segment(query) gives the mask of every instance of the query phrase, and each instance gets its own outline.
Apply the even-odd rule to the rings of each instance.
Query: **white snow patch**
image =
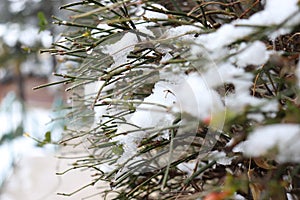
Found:
[[[226,107],[230,109],[231,111],[235,111],[237,113],[242,112],[245,108],[247,106],[253,106],[253,107],[262,105],[264,101],[261,99],[255,97],[245,92],[241,93],[235,93],[231,94],[226,97]]]
[[[174,94],[170,93],[170,87],[167,83],[163,82],[159,82],[155,84],[155,86],[151,95],[144,99],[144,103],[143,103],[139,106],[138,106],[136,111],[131,118],[131,121],[136,125],[140,127],[146,128],[147,127],[162,127],[167,126],[172,124],[172,120],[174,120],[174,118],[170,112],[169,108],[173,106],[175,104],[176,100]]]
[[[165,34],[165,37],[170,39],[174,38],[178,40],[180,40],[184,42],[190,42],[195,40],[195,33],[200,32],[201,30],[200,28],[195,26],[189,25],[183,25],[174,28],[168,29]]]
[[[114,141],[118,141],[118,143],[123,145],[123,149],[124,151],[121,157],[119,158],[118,163],[122,163],[125,162],[137,153],[138,149],[138,144],[140,141],[148,136],[147,131],[140,130],[140,128],[162,128],[171,125],[175,118],[170,112],[169,108],[175,103],[176,99],[172,94],[168,92],[169,88],[168,83],[163,82],[156,83],[152,94],[144,99],[144,101],[138,106],[132,116],[127,116],[127,120],[128,124],[122,124],[118,126],[117,134],[123,133],[112,140]]]
[[[26,4],[27,0],[22,0],[20,1],[10,1],[9,9],[12,13],[16,13],[21,11],[24,10],[25,6],[26,8]]]
[[[168,19],[168,15],[161,13],[148,10],[146,10],[143,15],[145,17],[149,19]],[[167,9],[161,5],[159,4],[151,4],[151,6],[152,6],[161,10],[162,10],[166,11]]]
[[[268,59],[269,57],[265,44],[259,41],[255,41],[255,42],[251,44],[244,48],[243,45],[240,46],[242,50],[236,57],[237,61],[237,65],[241,67],[245,67],[248,65],[261,65],[265,63]]]
[[[245,69],[235,67],[235,66],[229,63],[222,63],[218,65],[219,66],[214,65],[209,68],[208,69],[207,71],[203,73],[203,77],[208,85],[209,86],[213,88],[219,86],[224,85],[224,83],[231,83],[235,82],[235,79],[244,79],[248,80],[249,78],[244,70]]]
[[[20,37],[20,28],[19,24],[9,24],[9,26],[8,24],[5,32],[3,36],[3,39],[6,44],[11,47],[15,46],[17,42],[19,37]]]
[[[247,113],[247,118],[253,120],[258,121],[256,122],[260,122],[264,120],[265,118],[263,114],[259,113],[249,113],[248,115]]]
[[[215,160],[218,164],[225,165],[230,165],[232,163],[233,157],[229,157],[223,152],[215,151],[213,151],[209,153],[208,157],[211,159]]]
[[[140,32],[152,37],[155,37],[154,33],[146,27],[150,26],[149,25],[149,23],[137,23],[136,25],[136,29]]]
[[[265,8],[263,11],[256,13],[250,17],[247,24],[270,26],[278,24],[280,24],[286,20],[290,17],[296,17],[291,15],[294,14],[299,10],[298,4],[298,0],[284,0],[286,1],[278,0],[267,0],[266,3]],[[291,22],[295,22],[295,18],[294,20]],[[299,17],[298,15],[297,18]]]
[[[276,154],[276,158],[278,162],[300,162],[300,126],[297,124],[276,124],[272,125],[268,125],[263,127],[258,128],[252,132],[246,141],[236,146],[233,150],[234,152],[240,151],[244,153],[245,155],[254,157],[261,156],[265,155],[269,153]]]
[[[167,62],[173,58],[173,57],[170,53],[166,53],[162,58],[160,61],[160,63],[164,63]]]
[[[252,28],[246,27],[237,27],[233,24],[225,24],[221,27],[217,30],[217,31],[210,34],[200,36],[196,41],[198,43],[204,45],[204,47],[210,51],[214,51],[222,48],[236,41],[237,40],[242,38],[252,33]]]
[[[263,112],[277,112],[278,110],[279,105],[278,101],[274,100],[266,100],[265,103],[264,102],[260,110]]]
[[[95,99],[97,94],[102,86],[103,86],[104,82],[105,81],[94,81],[96,82],[92,82],[84,85],[84,103],[87,105],[91,105],[92,101],[93,103]]]
[[[189,176],[190,176],[194,173],[195,167],[197,163],[194,161],[195,162],[181,163],[178,165],[177,166],[178,169],[186,173],[188,177]]]
[[[111,30],[113,32],[115,32],[119,30],[120,29],[115,29],[114,28],[110,26],[105,23],[100,23],[97,25],[97,29],[93,29],[91,32],[92,37],[98,38],[109,35],[109,32],[104,31],[106,30]],[[112,30],[113,28],[114,30]],[[99,30],[100,29],[102,30]]]
[[[242,195],[238,194],[235,193],[233,197],[234,200],[245,200],[245,199]]]
[[[174,87],[173,91],[177,99],[176,106],[174,110],[176,112],[180,112],[187,113],[199,119],[203,120],[211,117],[213,113],[217,113],[218,111],[222,111],[224,108],[221,98],[218,93],[210,88],[205,81],[199,74],[195,73],[190,73],[192,74],[187,75],[184,81],[181,82],[178,86]]]
[[[244,25],[271,26],[278,25],[284,22],[285,22],[285,24],[275,31],[269,35],[270,39],[274,39],[278,36],[284,34],[286,34],[290,32],[290,28],[291,26],[299,24],[300,18],[299,6],[296,4],[298,4],[298,0],[288,0],[284,1],[280,0],[267,0],[266,3],[264,11],[258,12],[253,15],[247,20],[241,20],[236,24]]]
[[[127,57],[130,52],[134,50],[134,46],[138,43],[138,39],[136,35],[137,34],[130,33],[126,33],[119,41],[113,44],[104,46],[103,49],[103,53],[106,53],[112,56],[114,63],[111,67],[112,68],[114,68],[126,63],[127,61]]]

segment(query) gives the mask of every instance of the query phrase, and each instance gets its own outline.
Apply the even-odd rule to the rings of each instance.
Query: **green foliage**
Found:
[[[43,146],[52,142],[51,137],[51,133],[52,132],[48,131],[45,133],[45,137],[44,140],[39,142],[38,145],[39,147],[43,147]]]
[[[39,32],[46,30],[48,27],[48,22],[43,12],[39,11],[37,15],[38,19]]]

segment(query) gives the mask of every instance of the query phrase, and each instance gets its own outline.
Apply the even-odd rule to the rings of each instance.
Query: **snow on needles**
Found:
[[[141,159],[137,156],[139,144],[144,138],[152,136],[147,130],[148,128],[159,129],[171,126],[176,118],[176,114],[183,113],[196,120],[204,121],[208,118],[212,118],[214,114],[225,113],[227,108],[233,113],[241,113],[249,106],[255,107],[262,112],[278,112],[278,102],[255,97],[251,93],[250,88],[253,87],[254,74],[245,68],[251,64],[258,68],[267,62],[271,53],[263,42],[244,39],[251,35],[258,34],[259,38],[271,35],[271,38],[290,31],[290,26],[300,22],[298,0],[267,0],[265,9],[252,15],[249,19],[238,19],[228,24],[224,24],[214,32],[201,34],[203,28],[199,24],[171,27],[162,34],[160,39],[167,41],[176,38],[175,42],[168,45],[177,48],[188,46],[189,52],[180,56],[190,61],[187,65],[194,69],[188,73],[179,70],[175,73],[176,64],[163,66],[175,55],[169,54],[166,46],[160,45],[156,50],[162,52],[162,58],[155,69],[161,69],[160,66],[173,69],[164,71],[158,71],[160,79],[155,83],[151,94],[142,100],[137,100],[138,104],[134,103],[135,111],[127,116],[118,125],[117,135],[112,140],[121,145],[124,151],[118,160],[118,164]],[[298,125],[290,124],[277,124],[258,128],[249,136],[247,141],[237,146],[235,150],[241,149],[247,156],[262,156],[275,148],[278,152],[276,159],[281,162],[292,161],[300,162],[300,141],[300,129]],[[109,54],[115,62],[110,66],[112,70],[126,64],[129,60],[128,56],[139,42],[149,41],[158,34],[154,29],[148,30],[153,24],[140,20],[136,30],[152,36],[148,38],[142,37],[138,38],[133,32],[125,32],[117,42],[103,47],[103,52]],[[167,15],[150,11],[143,11],[140,16],[153,19],[168,19]],[[222,94],[217,90],[225,84],[233,84],[234,91]],[[170,139],[167,131],[160,131],[161,135],[156,139]],[[248,115],[248,118],[260,119],[265,116]],[[300,65],[295,73],[300,81]],[[153,4],[157,9],[166,9],[159,5]],[[161,40],[152,40],[158,44]],[[268,31],[263,29],[269,25]],[[198,37],[192,33],[200,33]],[[177,47],[178,41],[182,42]],[[185,123],[181,118],[181,123]]]
[[[230,24],[226,24],[219,28],[216,32],[209,34],[203,36],[198,39],[198,44],[203,44],[206,49],[212,52],[221,49],[226,46],[234,42],[258,31],[257,27],[273,26],[280,25],[281,28],[276,27],[276,31],[271,34],[271,38],[274,39],[281,34],[286,34],[291,30],[287,27],[298,24],[300,20],[299,6],[297,5],[298,1],[296,0],[288,0],[284,1],[280,0],[268,0],[264,10],[256,13],[248,19],[239,19],[234,21]],[[287,23],[282,25],[280,24],[287,21]]]
[[[115,44],[107,45],[104,47],[103,48],[103,52],[108,54],[111,55],[114,61],[114,63],[111,67],[112,69],[126,63],[128,54],[133,50],[135,45],[138,43],[138,39],[136,35],[137,34],[129,33],[125,33],[123,37],[117,42]]]
[[[277,162],[300,162],[300,126],[297,124],[273,124],[275,125],[270,125],[258,128],[253,131],[245,142],[241,143],[233,149],[235,151],[239,151],[243,152],[247,156],[255,157],[267,155],[275,155]]]
[[[264,64],[268,61],[270,53],[267,49],[265,44],[261,41],[245,42],[234,44],[235,42],[244,38],[252,34],[261,33],[261,27],[269,26],[275,27],[266,33],[267,36],[272,35],[273,39],[283,33],[289,33],[291,24],[292,25],[298,24],[300,20],[299,8],[297,4],[298,0],[279,1],[281,0],[268,0],[266,3],[265,9],[252,15],[249,19],[239,19],[227,24],[222,25],[218,30],[212,33],[200,35],[195,41],[197,45],[192,46],[191,54],[196,58],[204,54],[208,55],[211,63],[214,63],[213,68],[209,67],[207,71],[202,73],[207,77],[206,79],[211,87],[215,87],[220,86],[225,83],[229,83],[233,84],[235,88],[235,92],[226,96],[226,107],[237,112],[241,112],[246,105],[257,106],[262,105],[263,101],[250,95],[249,90],[253,84],[253,74],[252,74],[240,69],[249,65],[260,66]]]
[[[146,128],[149,127],[162,127],[171,125],[174,118],[169,112],[169,108],[176,102],[175,95],[169,92],[170,85],[169,87],[167,83],[161,82],[157,82],[155,86],[151,95],[144,99],[143,103],[139,106],[138,105],[137,110],[132,117],[131,120],[134,124],[140,127]]]
[[[143,139],[150,136],[145,129],[152,128],[161,129],[172,125],[172,124],[176,118],[176,113],[186,113],[196,120],[204,120],[212,117],[213,114],[220,112],[224,112],[224,106],[219,95],[208,87],[202,77],[196,73],[192,73],[172,83],[160,81],[155,84],[152,94],[144,99],[144,101],[137,107],[135,112],[131,116],[127,118],[127,124],[122,123],[118,128],[117,134],[121,134],[113,139],[113,140],[123,145],[124,152],[118,161],[118,163],[124,163],[138,152],[138,143]],[[169,132],[165,129],[160,137],[165,139],[169,139]],[[129,133],[126,135],[123,133]]]
[[[143,17],[150,19],[168,19],[168,16],[165,14],[152,11],[148,10],[147,10],[143,13]],[[159,4],[151,4],[151,6],[153,6],[155,8],[162,10],[166,10],[166,8]]]
[[[168,83],[162,82],[156,83],[152,94],[144,99],[143,103],[138,106],[132,116],[127,117],[127,123],[119,125],[117,133],[121,134],[113,139],[123,146],[124,153],[118,161],[119,164],[125,162],[136,154],[138,150],[138,143],[150,135],[145,131],[139,129],[155,128],[159,129],[171,125],[175,118],[170,112],[170,107],[174,104],[176,100],[173,94],[168,92],[170,87]],[[168,137],[168,132],[166,132],[166,136],[162,135],[162,137]],[[124,135],[121,133],[128,133],[128,135]]]

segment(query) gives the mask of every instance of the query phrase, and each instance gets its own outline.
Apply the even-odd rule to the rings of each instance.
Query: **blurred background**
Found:
[[[33,87],[53,81],[52,73],[56,71],[56,67],[58,64],[53,56],[39,53],[40,49],[50,48],[53,41],[59,37],[59,28],[52,25],[51,15],[59,16],[63,15],[59,10],[60,5],[67,3],[67,0],[1,0],[0,5],[0,159],[0,200],[37,199],[56,199],[52,194],[56,194],[55,188],[57,188],[60,182],[55,176],[55,172],[57,169],[57,162],[53,156],[56,150],[55,145],[39,145],[34,139],[44,141],[46,132],[50,136],[52,140],[56,140],[60,137],[64,124],[63,120],[53,121],[53,119],[63,117],[63,113],[59,110],[63,103],[62,94],[63,88],[56,87],[52,87],[35,90],[32,89]]]

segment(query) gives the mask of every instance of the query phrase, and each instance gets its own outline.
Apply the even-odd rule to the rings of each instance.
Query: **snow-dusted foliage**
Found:
[[[253,181],[257,174],[262,176],[272,169],[272,173],[281,173],[281,165],[290,162],[299,163],[299,101],[298,97],[300,76],[297,51],[299,47],[287,43],[299,35],[300,10],[297,0],[268,0],[264,2],[256,1],[228,3],[209,1],[196,4],[186,1],[184,5],[190,8],[189,13],[180,12],[180,2],[169,4],[137,1],[108,3],[92,3],[85,5],[92,10],[70,17],[79,21],[76,26],[83,26],[79,22],[87,17],[98,17],[93,27],[88,25],[89,30],[82,29],[79,35],[68,36],[67,40],[72,44],[66,48],[57,50],[57,54],[80,58],[82,62],[80,68],[72,69],[64,76],[74,83],[69,89],[73,91],[73,99],[76,103],[71,112],[76,120],[82,118],[86,119],[84,128],[88,152],[95,160],[87,162],[81,161],[82,166],[91,165],[93,169],[104,173],[98,178],[110,181],[112,187],[120,188],[119,198],[131,199],[156,198],[158,194],[168,197],[173,197],[171,193],[166,194],[163,190],[172,191],[179,195],[196,194],[195,199],[204,195],[199,193],[211,181],[218,185],[222,180],[226,187],[217,195],[223,195],[221,199],[237,196],[248,199],[251,195],[254,199],[268,198],[277,193],[265,192],[252,186],[268,179]],[[281,186],[282,191],[279,195],[294,195],[291,182],[286,181],[289,187]],[[209,169],[218,171],[216,176],[203,173]],[[61,25],[75,25],[64,21],[57,21]],[[283,35],[289,36],[289,40],[279,41]],[[266,157],[272,163],[261,163]],[[232,176],[243,183],[234,182]],[[214,178],[223,179],[218,182],[214,182]],[[253,173],[252,168],[260,168]],[[250,195],[245,187],[251,190]],[[284,175],[290,176],[290,171]]]

